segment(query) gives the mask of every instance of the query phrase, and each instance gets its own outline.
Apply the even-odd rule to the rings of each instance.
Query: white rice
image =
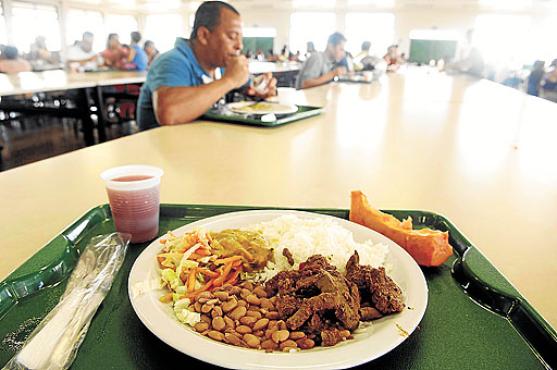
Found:
[[[317,254],[327,257],[330,263],[335,266],[340,272],[344,272],[346,263],[356,250],[360,257],[360,264],[369,265],[376,268],[384,265],[388,251],[388,246],[381,244],[375,244],[370,240],[360,243],[354,241],[352,232],[346,229],[333,219],[314,218],[310,219],[303,219],[293,215],[285,215],[268,222],[264,222],[245,228],[247,230],[260,232],[274,250],[274,264],[270,263],[264,272],[251,277],[257,280],[267,280],[279,272],[285,270],[297,269],[300,263],[305,261],[308,257]],[[288,248],[294,259],[295,263],[292,267],[283,255],[283,248]]]

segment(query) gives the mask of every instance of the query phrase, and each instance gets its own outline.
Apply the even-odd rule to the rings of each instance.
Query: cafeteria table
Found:
[[[279,89],[279,100],[290,103],[325,106],[323,115],[272,129],[199,121],[189,124],[158,128],[20,167],[0,174],[0,198],[4,212],[0,213],[1,249],[0,278],[4,278],[73,221],[91,208],[108,202],[100,174],[105,168],[139,162],[164,168],[160,200],[165,203],[242,205],[308,208],[348,208],[351,189],[362,189],[376,208],[428,210],[441,214],[450,219],[552,326],[557,329],[557,309],[553,292],[557,283],[557,165],[556,126],[557,105],[492,82],[464,76],[449,76],[427,68],[411,68],[396,74],[387,74],[371,85],[335,83],[307,90]]]
[[[93,145],[95,141],[94,130],[96,125],[98,141],[102,142],[106,140],[104,114],[99,114],[97,125],[91,120],[90,101],[94,101],[98,109],[104,111],[102,88],[108,86],[134,84],[140,84],[144,82],[146,77],[146,72],[120,71],[112,71],[77,73],[59,70],[40,72],[23,72],[16,74],[0,74],[0,110],[47,114],[66,117],[73,117],[82,119],[84,138],[86,145]],[[66,92],[75,91],[75,108],[59,107],[49,107],[24,104],[13,100],[1,102],[1,96],[13,96],[51,92]]]

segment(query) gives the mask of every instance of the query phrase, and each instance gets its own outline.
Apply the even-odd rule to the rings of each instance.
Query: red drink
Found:
[[[163,170],[148,166],[124,166],[104,171],[101,177],[105,180],[112,214],[115,225],[117,231],[132,234],[131,243],[137,243],[145,242],[155,238],[158,234],[160,199],[160,178]]]

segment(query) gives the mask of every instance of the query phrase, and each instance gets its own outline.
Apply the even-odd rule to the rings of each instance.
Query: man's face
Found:
[[[331,45],[327,46],[329,47],[331,57],[337,62],[340,62],[345,56],[345,42],[342,42],[335,46]]]
[[[211,52],[211,63],[216,67],[222,67],[226,65],[226,61],[232,56],[239,56],[243,47],[242,40],[242,26],[241,17],[230,10],[223,7],[221,10],[219,23],[213,30],[208,32],[207,41],[207,46]]]
[[[92,50],[93,42],[93,37],[88,36],[84,36],[82,40],[81,45],[82,50],[88,52]]]

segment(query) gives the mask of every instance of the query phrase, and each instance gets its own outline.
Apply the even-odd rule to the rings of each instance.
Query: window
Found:
[[[14,45],[22,52],[27,52],[37,36],[41,35],[45,37],[47,46],[51,51],[59,51],[61,48],[61,39],[57,7],[49,5],[39,5],[31,3],[12,2],[12,37]]]
[[[529,45],[529,54],[532,58],[526,63],[530,64],[537,60],[544,60],[547,67],[557,55],[554,45],[552,41],[553,35],[557,35],[557,15],[552,15],[539,21],[536,21],[533,27]]]
[[[3,7],[1,1],[0,3],[0,44],[6,44],[8,43],[7,36],[7,29],[5,20],[3,12]]]
[[[531,18],[529,16],[515,15],[507,15],[485,14],[480,15],[476,18],[473,44],[476,45],[482,54],[485,61],[496,66],[506,66],[512,68],[518,68],[529,61],[532,57],[528,51],[529,48],[528,43]]]
[[[87,31],[94,33],[94,40],[93,49],[96,51],[104,50],[106,42],[106,33],[101,12],[97,11],[69,9],[66,18],[66,44],[71,45],[77,40],[82,40],[82,34]]]
[[[178,14],[153,14],[146,17],[144,40],[148,39],[154,41],[158,50],[163,51],[167,51],[173,47],[176,37],[190,37],[184,33],[186,32],[183,22],[182,16]]]
[[[395,42],[394,15],[391,13],[360,13],[347,13],[346,18],[346,33],[347,43],[346,48],[355,55],[361,50],[361,44],[365,41],[371,41],[371,54],[381,57],[386,53],[387,47]]]
[[[107,33],[116,33],[119,35],[119,39],[121,43],[129,44],[131,40],[130,39],[130,33],[134,31],[138,31],[138,23],[136,18],[132,15],[122,15],[110,14],[105,17],[105,24]]]
[[[290,41],[289,49],[293,52],[300,51],[302,54],[306,52],[306,46],[309,41],[313,42],[317,50],[325,50],[327,39],[329,35],[336,31],[336,15],[332,12],[296,12],[291,15],[290,22]]]

